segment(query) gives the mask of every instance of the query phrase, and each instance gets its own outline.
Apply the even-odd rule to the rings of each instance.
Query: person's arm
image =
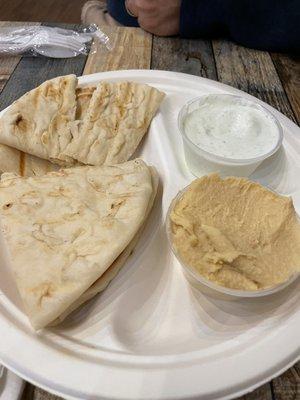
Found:
[[[238,43],[249,47],[272,51],[284,51],[300,53],[300,0],[182,0],[180,15],[180,28],[179,32],[181,37],[190,38],[206,37],[210,38],[223,36],[228,37]]]
[[[129,15],[126,9],[124,0],[108,0],[108,9],[112,16],[125,25],[135,26],[139,25],[145,30],[160,36],[180,35],[185,38],[206,38],[227,37],[245,46],[264,50],[300,53],[300,0],[130,0],[126,1],[127,8],[136,18]]]

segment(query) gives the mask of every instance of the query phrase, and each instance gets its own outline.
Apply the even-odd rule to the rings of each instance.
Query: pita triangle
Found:
[[[156,113],[159,106],[165,95],[158,90],[145,84],[130,82],[118,82],[112,83],[103,81],[98,85],[91,98],[85,114],[81,122],[77,121],[72,130],[72,140],[63,153],[67,157],[73,158],[84,164],[94,165],[111,164],[115,164],[124,162],[130,158],[147,131],[152,120]]]
[[[3,115],[0,119],[0,143],[17,149],[29,154],[61,164],[74,164],[74,160],[61,155],[64,150],[71,140],[71,135],[69,123],[75,120],[76,106],[76,98],[75,91],[77,84],[77,79],[75,75],[68,75],[59,77],[46,81],[38,87],[30,91],[14,102]]]
[[[77,103],[76,114],[76,120],[82,120],[85,116],[87,111],[94,91],[95,91],[96,87],[90,86],[85,86],[81,87],[77,87],[76,90],[76,99]]]
[[[30,176],[37,176],[46,174],[48,172],[57,170],[59,167],[49,161],[31,155],[27,153],[24,153],[14,148],[4,145],[0,144],[0,175],[3,173],[12,173],[18,175],[27,177]]]
[[[139,240],[153,205],[157,192],[159,180],[158,176],[154,168],[150,166],[151,170],[152,180],[152,185],[153,191],[146,212],[144,221],[142,225],[131,241],[128,245],[123,251],[114,261],[109,268],[105,271],[103,275],[99,278],[67,309],[50,325],[52,326],[56,325],[60,323],[71,313],[85,303],[106,289],[109,284],[116,276],[127,261],[137,244]]]
[[[89,289],[109,268],[132,241],[144,222],[153,198],[153,183],[151,169],[141,160],[137,159],[120,165],[96,167],[84,166],[52,172],[40,177],[23,178],[6,176],[0,183],[0,213],[2,230],[11,258],[11,265],[24,306],[33,327],[39,329],[49,324],[61,315]]]
[[[15,148],[0,144],[0,174],[7,172],[16,174],[22,176],[38,176],[43,175],[48,172],[57,170],[58,166],[49,161],[18,150]],[[76,119],[84,118],[86,112],[95,87],[91,87],[80,87],[76,88]]]

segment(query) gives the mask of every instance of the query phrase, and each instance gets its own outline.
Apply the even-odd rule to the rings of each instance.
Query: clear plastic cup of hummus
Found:
[[[239,298],[257,298],[274,294],[286,288],[298,279],[300,275],[299,273],[293,274],[289,279],[282,283],[268,288],[255,290],[243,290],[233,289],[219,285],[205,278],[194,268],[183,261],[179,253],[176,249],[173,243],[171,222],[170,215],[175,206],[189,186],[187,186],[177,194],[175,198],[172,201],[169,207],[166,218],[166,230],[168,241],[172,251],[182,268],[186,278],[191,285],[205,294],[211,295],[218,298],[228,300],[235,300]]]
[[[239,96],[228,94],[210,94],[198,97],[186,103],[182,108],[178,116],[178,126],[182,137],[186,163],[189,169],[195,177],[199,177],[213,172],[217,172],[222,176],[233,176],[248,177],[255,171],[262,162],[278,151],[282,143],[283,137],[283,131],[279,122],[271,112],[261,105],[253,101]],[[222,154],[223,141],[221,136],[217,137],[211,131],[211,125],[207,129],[206,138],[209,138],[210,142],[213,146],[212,149],[199,143],[191,138],[191,134],[187,130],[187,121],[190,117],[192,113],[204,107],[210,106],[214,103],[224,102],[224,111],[220,107],[219,113],[206,119],[212,125],[216,120],[219,125],[219,133],[227,133],[234,123],[237,139],[235,146],[234,136],[230,142],[232,148],[229,155]],[[257,122],[261,114],[262,121],[264,117],[268,123],[264,128],[263,123],[260,135],[269,135],[271,129],[273,136],[273,142],[269,147],[267,151],[262,151],[254,156],[252,151],[255,146],[255,137],[257,137],[257,146],[260,146],[259,135],[255,136],[257,132],[253,132],[258,125]],[[249,120],[250,126],[247,127],[247,132],[251,134],[251,141],[248,146],[246,135],[244,139],[242,129],[245,125],[245,120]],[[245,145],[244,153],[241,157],[241,148],[240,144]],[[256,113],[256,120],[251,120],[251,114]],[[225,122],[222,124],[221,116],[225,114]],[[242,115],[238,113],[238,109],[242,111]],[[241,126],[241,130],[239,133],[239,122]],[[203,126],[198,127],[204,132],[203,131]],[[215,147],[215,151],[211,150]]]

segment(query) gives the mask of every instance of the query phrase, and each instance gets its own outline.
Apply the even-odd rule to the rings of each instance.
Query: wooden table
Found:
[[[228,84],[249,93],[266,102],[276,108],[296,123],[300,124],[300,61],[286,55],[257,51],[238,46],[228,41],[218,40],[211,41],[203,40],[186,40],[175,38],[163,38],[155,37],[139,29],[131,28],[108,28],[104,29],[110,37],[114,47],[113,51],[109,52],[102,46],[96,46],[96,52],[91,52],[89,56],[82,56],[72,59],[54,59],[23,57],[8,57],[0,59],[0,111],[24,93],[48,79],[61,75],[72,73],[78,75],[89,74],[102,71],[125,69],[158,69],[182,72],[212,79]],[[300,362],[282,375],[242,398],[246,400],[296,400],[300,400]],[[22,399],[47,400],[54,400],[59,398],[27,383]],[[0,26],[9,25],[9,22],[0,22]]]

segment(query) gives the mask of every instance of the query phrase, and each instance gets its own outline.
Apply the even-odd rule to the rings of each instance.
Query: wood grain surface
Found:
[[[218,40],[213,42],[213,47],[218,77],[219,81],[240,89],[264,101],[274,107],[296,123],[296,119],[272,60],[269,53],[246,48],[235,44],[231,42]]]
[[[3,89],[0,95],[0,109],[4,108],[21,95],[45,80],[55,76],[71,73],[79,75],[111,70],[124,69],[147,68],[177,71],[217,80],[245,91],[270,104],[293,120],[299,122],[300,114],[299,85],[300,65],[299,61],[285,55],[262,52],[241,47],[227,41],[183,40],[176,38],[162,38],[154,37],[138,29],[132,28],[116,28],[106,27],[106,32],[110,37],[114,47],[112,51],[108,51],[102,46],[97,46],[97,51],[93,52],[87,57],[83,56],[72,59],[60,60],[37,58],[20,58],[1,60],[0,67],[0,93],[2,84]],[[252,392],[243,396],[238,400],[300,400],[300,364],[298,363],[283,374]],[[28,383],[22,396],[22,400],[56,400],[60,398],[52,395]]]
[[[173,71],[191,74],[217,80],[217,75],[211,43],[209,41],[201,40],[191,40],[175,38],[171,38],[153,37],[153,45],[152,52],[151,69],[155,69]]]
[[[60,397],[52,394],[42,389],[37,387],[30,384],[27,384],[24,390],[21,400],[58,400],[63,399]]]
[[[279,400],[300,400],[300,363],[298,363],[280,376],[272,380],[271,384],[273,396],[274,399]]]
[[[12,77],[10,78],[0,95],[0,110],[4,109],[23,94],[39,85],[46,80],[62,75],[71,74],[81,75],[85,64],[85,56],[78,56],[80,57],[68,59],[50,59],[37,57],[33,63],[31,57],[22,58],[16,67]],[[30,79],[25,79],[25,77],[30,77]]]
[[[87,0],[78,0],[74,1],[66,0],[0,0],[0,18],[4,21],[26,21],[47,22],[52,21],[58,23],[80,23],[81,12],[81,8],[86,1]]]
[[[274,53],[271,56],[278,74],[283,86],[289,100],[294,113],[297,119],[298,124],[300,124],[300,57],[294,57],[282,54]]]
[[[84,74],[88,74],[105,71],[125,69],[149,69],[151,61],[152,35],[137,28],[111,27],[107,26],[103,29],[109,37],[113,49],[109,51],[100,43],[96,41],[93,47],[92,47],[90,56],[89,56],[84,70]]]
[[[257,389],[243,396],[236,400],[274,400],[272,396],[272,392],[271,385],[268,383],[261,386]]]

